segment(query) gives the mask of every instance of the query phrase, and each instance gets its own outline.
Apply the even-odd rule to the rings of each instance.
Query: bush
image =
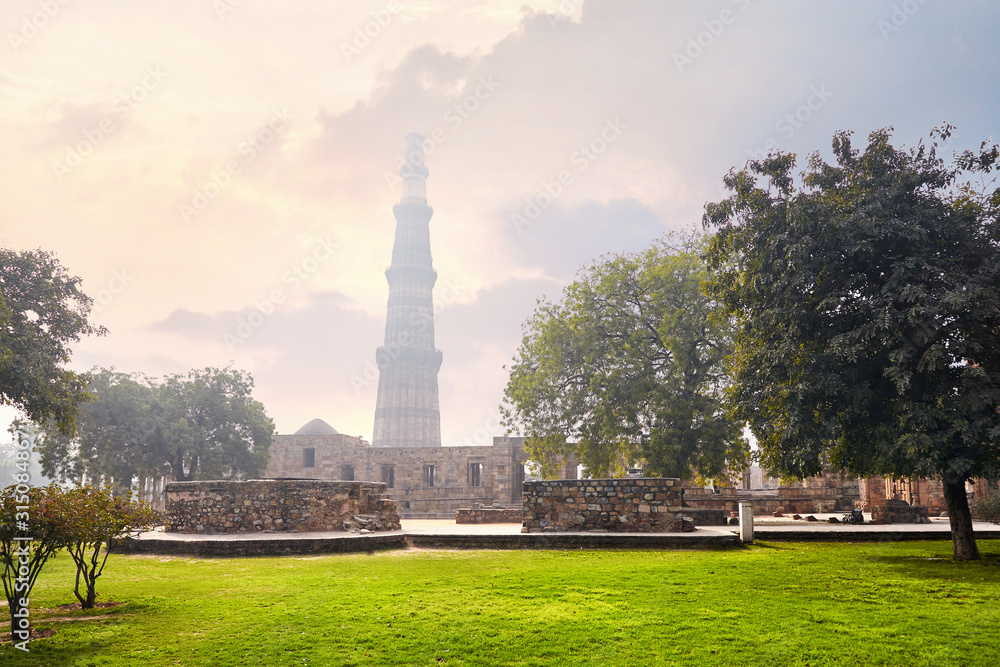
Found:
[[[109,490],[84,487],[66,490],[54,485],[46,487],[30,487],[26,473],[19,483],[0,490],[0,563],[3,583],[11,617],[11,642],[24,649],[30,637],[29,597],[35,582],[46,562],[61,548],[66,548],[78,568],[74,591],[83,608],[94,608],[97,595],[95,582],[102,574],[113,542],[160,523],[159,518],[146,503],[116,496]]]
[[[94,608],[96,601],[96,581],[101,575],[114,541],[148,529],[160,523],[159,518],[146,502],[115,496],[110,489],[85,486],[67,491],[64,495],[63,516],[64,543],[77,566],[77,572],[74,592],[84,609]],[[81,593],[81,583],[84,589]]]
[[[1000,525],[1000,490],[994,488],[986,490],[982,495],[978,493],[971,504],[971,512],[974,519],[980,521],[986,521]]]
[[[31,591],[44,565],[65,543],[62,519],[65,493],[59,486],[29,487],[26,472],[16,483],[0,491],[0,563],[3,567],[2,579],[11,619],[11,644],[21,640],[20,647],[24,648],[30,636],[29,602]]]

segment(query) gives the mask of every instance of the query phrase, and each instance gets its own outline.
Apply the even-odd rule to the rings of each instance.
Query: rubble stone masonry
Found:
[[[386,486],[382,483],[308,480],[250,480],[233,481],[172,482],[166,485],[165,496],[166,532],[218,534],[275,531],[307,532],[314,531],[347,531],[366,532],[400,529],[400,524],[395,502],[386,494]]]
[[[671,478],[643,478],[639,479],[596,479],[543,481],[525,482],[523,486],[523,532],[574,531],[668,532],[678,532],[686,527],[681,517],[682,489],[680,480]]]
[[[726,487],[714,490],[701,487],[685,487],[684,497],[685,507],[716,508],[736,513],[740,502],[750,502],[756,514],[771,514],[775,512],[795,514],[847,512],[861,506],[857,479],[830,475],[807,479],[797,484],[774,489],[759,489],[749,490]]]
[[[522,508],[494,508],[461,508],[456,511],[456,524],[480,524],[503,523],[523,523]]]

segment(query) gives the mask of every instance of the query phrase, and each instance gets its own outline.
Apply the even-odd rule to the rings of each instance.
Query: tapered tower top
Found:
[[[424,136],[416,131],[406,136],[406,150],[404,162],[398,171],[402,179],[402,195],[400,203],[426,203],[426,180],[429,173],[424,162]]]
[[[402,177],[402,197],[392,210],[397,222],[390,267],[385,272],[389,287],[384,344],[376,353],[379,377],[372,447],[441,447],[438,374],[442,361],[442,353],[434,347],[434,324],[433,289],[437,276],[432,264],[429,224],[433,211],[426,201],[426,181],[428,170],[424,163],[423,136],[417,132],[406,135],[406,153],[398,174]]]

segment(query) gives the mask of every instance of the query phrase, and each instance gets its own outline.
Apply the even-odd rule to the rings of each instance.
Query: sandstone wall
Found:
[[[876,508],[885,505],[887,501],[894,499],[903,500],[911,505],[926,507],[931,515],[937,515],[947,509],[941,480],[921,478],[907,478],[895,479],[877,476],[861,479],[860,492],[861,498],[860,503],[863,508],[874,512]]]
[[[498,502],[507,506],[520,506],[524,463],[527,457],[523,445],[524,439],[516,437],[495,437],[491,446],[425,447],[374,447],[357,437],[330,435],[276,435],[272,444],[267,477],[343,480],[345,470],[351,472],[354,480],[383,482],[384,469],[392,468],[394,485],[388,491],[398,502],[400,515],[406,518],[454,518],[456,509],[469,507],[477,502],[488,505]],[[563,475],[575,477],[577,461],[567,461]],[[471,479],[469,468],[476,464],[481,472],[479,479]],[[433,485],[426,477],[426,466],[434,466]],[[313,452],[312,466],[305,466],[307,449]]]
[[[386,493],[385,485],[380,483],[300,480],[250,480],[232,481],[172,482],[165,486],[166,528],[168,532],[193,533],[238,533],[272,531],[310,532],[315,531],[363,531],[396,530],[400,528],[396,504]]]

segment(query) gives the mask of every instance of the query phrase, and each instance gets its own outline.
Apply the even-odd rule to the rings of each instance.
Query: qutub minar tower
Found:
[[[426,201],[426,179],[429,173],[424,164],[423,136],[417,132],[406,136],[406,157],[399,171],[402,181],[402,197],[392,210],[397,221],[391,263],[385,273],[389,287],[384,345],[377,350],[376,360],[379,370],[379,380],[372,445],[376,447],[441,447],[439,398],[437,377],[443,354],[435,348],[432,290],[438,276],[433,268],[430,247],[429,224],[433,211]]]

